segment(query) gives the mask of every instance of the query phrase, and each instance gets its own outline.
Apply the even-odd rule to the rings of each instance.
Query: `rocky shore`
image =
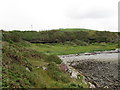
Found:
[[[76,69],[76,70],[84,75],[86,81],[91,82],[95,87],[110,88],[117,90],[119,90],[120,86],[119,87],[120,80],[118,74],[119,74],[118,67],[118,62],[120,51],[119,49],[115,49],[117,50],[107,51],[103,51],[91,53],[75,54],[69,55],[65,55],[59,56],[63,61],[66,65],[70,66]]]
[[[93,61],[86,60],[85,61],[75,62],[71,62],[71,66],[78,70],[79,71],[83,73],[84,73],[84,75],[86,78],[86,80],[91,82],[92,83],[96,85],[96,87],[110,88],[119,89],[120,87],[119,85],[120,81],[118,77],[118,66],[117,64],[113,64],[109,62],[107,62],[101,61],[103,62],[92,60]]]

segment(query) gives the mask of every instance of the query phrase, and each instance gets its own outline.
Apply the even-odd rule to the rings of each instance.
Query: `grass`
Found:
[[[3,77],[2,78],[2,88],[86,88],[89,86],[85,84],[85,83],[80,80],[82,79],[74,79],[70,78],[70,76],[61,70],[59,69],[60,59],[56,58],[58,57],[53,55],[48,55],[41,53],[36,50],[34,50],[26,48],[26,46],[20,46],[14,43],[10,44],[8,43],[4,45],[3,49],[2,72]],[[48,68],[46,69],[48,70],[43,70],[42,68],[43,66]],[[35,45],[36,46],[34,47],[39,47],[37,46]],[[30,47],[29,44],[28,47]],[[30,46],[34,46],[34,45],[32,45]]]
[[[80,75],[80,78],[76,79],[74,79],[70,78],[70,76],[61,70],[58,67],[61,62],[61,60],[55,55],[73,54],[87,52],[99,51],[104,50],[108,50],[115,49],[117,45],[115,44],[104,44],[106,43],[99,44],[95,44],[86,46],[82,46],[65,44],[39,44],[23,43],[23,46],[22,43],[4,43],[3,50],[3,58],[2,62],[3,66],[2,71],[3,77],[2,82],[3,80],[2,87],[5,88],[86,88],[89,86],[83,82],[82,81],[83,79]],[[43,66],[47,68],[47,70],[43,70]]]
[[[66,44],[33,44],[30,46],[26,48],[29,48],[37,51],[51,55],[62,55],[73,54],[77,54],[87,52],[102,51],[107,50],[111,50],[116,49],[116,46],[118,45],[114,44],[97,44],[85,46],[81,46],[75,45],[74,46]]]
[[[96,31],[94,30],[81,28],[67,28],[65,29],[60,29],[58,30],[68,32],[72,32],[85,31]]]

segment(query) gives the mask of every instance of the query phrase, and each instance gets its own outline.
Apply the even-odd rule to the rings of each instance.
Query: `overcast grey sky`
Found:
[[[101,30],[114,31],[114,32],[118,31],[118,1],[120,0],[0,0],[0,29],[9,30],[30,30],[31,28],[31,24],[33,25],[33,29],[36,30],[57,29],[58,28],[84,28],[97,30]]]

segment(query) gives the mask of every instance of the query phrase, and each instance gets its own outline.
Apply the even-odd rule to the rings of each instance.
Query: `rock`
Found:
[[[77,79],[78,72],[74,71],[72,71],[71,78],[73,78]]]
[[[68,68],[66,64],[63,63],[59,65],[60,69],[61,69],[66,72],[67,70],[68,72]]]
[[[107,86],[103,87],[106,88],[110,88]]]
[[[68,69],[67,74],[68,72],[71,76],[72,73],[72,70],[70,69]]]
[[[42,67],[43,70],[47,70],[47,67],[43,66]]]
[[[91,55],[91,53],[84,53],[84,55]]]
[[[95,85],[91,84],[93,83],[88,82],[90,86],[90,88],[95,88]]]
[[[89,57],[90,55],[94,55],[94,53],[97,57],[98,54],[105,55],[105,54],[110,55],[113,53],[117,54],[118,53],[120,52],[120,49],[115,49],[117,50],[105,51],[100,51],[92,53],[77,54],[64,56],[66,58],[62,59],[64,63],[68,66],[72,67],[72,69],[68,67],[68,71],[67,71],[71,76],[71,78],[77,78],[77,70],[79,70],[79,74],[81,72],[85,74],[82,76],[86,77],[83,79],[88,82],[91,82],[90,86],[91,88],[98,87],[109,88],[107,87],[112,88],[120,88],[119,84],[120,82],[120,80],[118,78],[118,62],[117,64],[115,60],[115,64],[114,61],[109,61],[108,59],[107,63],[106,61],[102,61],[101,59],[99,60],[98,58],[94,59],[89,58],[85,59],[81,58],[81,56],[85,56]],[[76,72],[73,68],[77,69]],[[108,58],[110,59],[112,58]]]
[[[80,63],[79,63],[74,66],[73,67],[79,70],[84,73],[85,73],[87,80],[87,81],[92,82],[92,84],[96,87],[101,87],[105,88],[103,87],[107,88],[107,85],[109,88],[113,88],[120,87],[116,84],[119,82],[117,78],[118,73],[117,72],[117,64],[112,63],[108,62],[102,62],[104,61],[100,62],[101,61],[97,62],[99,61],[93,61],[87,60],[89,61],[80,61]]]
[[[119,48],[114,51],[119,52],[120,52],[120,48]]]
[[[29,68],[27,67],[26,66],[26,70],[30,72]]]
[[[76,63],[72,63],[69,65],[74,66],[76,65]]]
[[[38,65],[36,68],[40,68]]]

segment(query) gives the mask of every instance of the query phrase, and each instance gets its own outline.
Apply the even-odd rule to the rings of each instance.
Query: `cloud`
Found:
[[[93,8],[89,7],[91,8],[80,7],[79,8],[75,8],[67,11],[66,16],[72,19],[79,19],[77,20],[82,19],[101,19],[104,18],[102,19],[112,17],[116,14],[115,11],[109,8],[110,9],[106,8]]]
[[[0,14],[0,29],[11,29],[9,30],[18,29],[30,29],[31,24],[33,24],[33,28],[36,30],[50,29],[61,28],[73,28],[71,27],[80,28],[89,28],[99,30],[111,30],[112,32],[112,29],[117,28],[117,23],[118,1],[120,0],[2,0],[1,3],[0,8],[0,12],[3,14]]]
[[[106,18],[110,17],[114,15],[114,13],[109,10],[105,10],[101,9],[103,10],[93,10],[88,12],[84,15],[83,15],[80,17],[87,18]]]

